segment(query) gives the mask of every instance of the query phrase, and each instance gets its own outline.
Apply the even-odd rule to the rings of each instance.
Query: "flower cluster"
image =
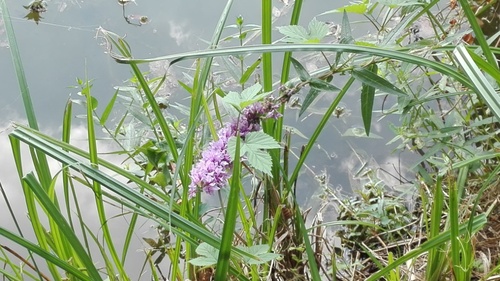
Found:
[[[194,166],[190,173],[191,182],[189,192],[189,197],[194,197],[200,189],[209,194],[213,193],[226,185],[229,175],[228,171],[232,165],[231,160],[227,150],[227,145],[230,137],[235,136],[239,129],[240,135],[243,139],[245,135],[251,132],[259,131],[261,129],[260,120],[264,118],[272,118],[276,119],[282,116],[278,111],[279,104],[274,104],[272,100],[267,100],[262,103],[257,102],[243,109],[242,113],[239,119],[234,120],[219,130],[218,134],[218,140],[209,143],[208,148],[202,152],[202,158]]]

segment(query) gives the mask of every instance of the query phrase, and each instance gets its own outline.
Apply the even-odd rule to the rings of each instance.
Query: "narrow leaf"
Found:
[[[292,57],[290,57],[290,59],[296,71],[299,76],[300,80],[304,82],[310,79],[310,75],[309,74],[303,65],[298,61]]]
[[[340,91],[340,89],[325,81],[317,78],[311,78],[309,82],[309,86],[310,84],[311,88],[314,88],[320,91],[329,91],[331,92]]]
[[[253,73],[254,73],[255,69],[259,66],[261,62],[261,58],[258,58],[253,64],[246,69],[241,78],[239,82],[241,83],[239,84],[245,84]]]
[[[368,84],[364,83],[362,84],[361,99],[361,112],[364,125],[365,129],[366,135],[369,136],[371,124],[372,115],[374,99],[375,95],[375,88]],[[367,70],[373,73],[377,73],[378,69],[377,64],[372,64],[374,65],[369,66]]]
[[[403,95],[406,96],[405,92],[404,92],[385,79],[377,75],[377,71],[372,71],[367,68],[356,68],[352,70],[352,74],[355,78],[363,83],[381,91],[389,94],[393,94],[399,96]]]
[[[313,102],[316,99],[320,92],[321,91],[315,88],[311,88],[307,95],[306,96],[299,112],[299,116],[303,116],[302,115]]]

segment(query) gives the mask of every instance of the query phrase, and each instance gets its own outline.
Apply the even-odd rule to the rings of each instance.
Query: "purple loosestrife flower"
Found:
[[[208,194],[212,194],[226,185],[229,175],[228,171],[231,167],[231,159],[227,151],[227,144],[230,137],[235,136],[238,129],[242,137],[251,132],[259,131],[261,129],[260,120],[264,118],[272,118],[276,119],[282,116],[277,110],[280,106],[274,104],[273,100],[269,99],[263,103],[257,102],[243,109],[239,119],[235,119],[230,123],[225,125],[218,133],[218,140],[209,143],[208,148],[203,152],[200,161],[196,163],[191,171],[191,183],[189,187],[189,194],[190,198],[194,197],[200,188]]]

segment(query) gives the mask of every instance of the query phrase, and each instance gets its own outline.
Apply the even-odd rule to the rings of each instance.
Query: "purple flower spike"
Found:
[[[200,189],[209,194],[212,194],[226,185],[229,177],[229,170],[232,164],[231,159],[227,151],[227,144],[230,137],[235,136],[238,129],[242,138],[248,133],[261,130],[260,119],[271,118],[277,119],[282,116],[278,113],[279,104],[276,105],[274,100],[270,99],[266,99],[265,103],[257,102],[244,108],[239,119],[234,120],[219,130],[218,135],[218,140],[210,143],[207,149],[202,152],[202,158],[194,166],[190,173],[191,183],[189,186],[189,197],[193,198]]]

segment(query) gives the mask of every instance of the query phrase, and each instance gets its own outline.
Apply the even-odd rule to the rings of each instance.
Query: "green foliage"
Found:
[[[269,245],[255,245],[250,247],[245,247],[239,246],[238,248],[243,251],[248,253],[255,258],[244,257],[243,262],[250,265],[256,265],[265,263],[279,258],[279,255],[273,253],[269,253]],[[201,243],[196,249],[196,253],[200,256],[189,261],[190,263],[194,265],[203,267],[210,266],[217,264],[219,254],[219,250],[205,243]]]
[[[17,125],[10,138],[35,242],[26,240],[22,235],[0,227],[0,234],[43,259],[52,279],[99,280],[107,279],[130,280],[125,263],[141,217],[158,225],[160,238],[142,237],[149,246],[144,263],[149,265],[152,279],[160,280],[160,265],[167,257],[172,270],[167,279],[201,279],[200,274],[209,272],[211,279],[259,280],[274,273],[277,279],[309,279],[407,280],[414,270],[410,263],[426,264],[424,280],[441,280],[442,276],[452,276],[457,280],[469,280],[473,274],[475,253],[470,241],[488,222],[491,209],[476,214],[482,198],[498,176],[498,136],[500,112],[498,85],[500,74],[494,56],[498,49],[490,47],[466,1],[460,1],[480,47],[458,44],[464,32],[446,18],[439,22],[431,11],[438,1],[362,1],[323,13],[343,12],[340,36],[334,43],[319,44],[329,39],[330,27],[313,17],[306,28],[298,25],[302,1],[296,1],[289,26],[276,27],[287,44],[272,44],[272,1],[262,1],[262,26],[245,23],[242,16],[237,17],[233,25],[225,26],[233,1],[227,1],[207,50],[143,59],[133,58],[130,47],[124,38],[100,27],[98,35],[108,43],[109,53],[117,62],[130,65],[133,75],[126,85],[118,87],[106,104],[93,97],[90,78],[76,79],[82,100],[69,100],[63,120],[62,141],[39,132],[5,0],[0,2],[30,128]],[[367,141],[382,137],[370,132],[376,116],[381,118],[394,114],[400,119],[391,126],[396,134],[392,142],[398,152],[408,150],[419,157],[413,168],[416,180],[403,180],[418,190],[417,201],[420,205],[413,210],[402,200],[409,194],[393,194],[375,172],[381,170],[362,161],[364,181],[357,198],[338,198],[325,180],[317,180],[324,192],[318,197],[326,203],[319,208],[313,223],[297,197],[305,169],[314,173],[315,159],[309,156],[322,134],[326,134],[333,116],[340,117],[340,103],[350,92],[357,98],[364,128],[349,128],[343,136],[368,137]],[[284,117],[290,114],[285,104],[302,93],[308,89],[298,115],[310,111],[322,92],[330,98],[326,109],[300,149],[282,119],[262,121],[263,131],[230,137],[227,149],[232,161],[227,189],[219,192],[220,212],[214,215],[207,211],[204,196],[188,194],[191,168],[201,151],[218,136],[216,130],[231,118],[237,118],[247,106],[276,94]],[[167,77],[150,77],[140,70],[140,64],[169,59],[171,68],[187,60],[194,60],[193,66],[179,83],[191,98],[188,105],[174,105],[157,93]],[[84,106],[88,134],[86,151],[71,144],[72,104]],[[350,249],[350,264],[342,266],[342,257],[323,245],[329,243],[325,231],[330,224],[343,227],[342,244]],[[88,226],[79,203],[75,186],[85,187],[96,200],[84,208],[96,209],[100,238]],[[106,210],[108,202],[121,206],[129,224],[121,245],[108,224],[112,218]],[[119,148],[115,155],[123,155],[125,165],[111,163],[100,157],[97,130],[102,129]],[[375,35],[354,39],[348,13],[362,14],[378,29]],[[426,14],[435,34],[407,46],[405,42],[408,36],[419,39],[415,25]],[[243,90],[231,91],[210,77],[220,65]],[[23,268],[11,260],[2,247],[2,261],[10,267],[0,271],[8,278],[23,279]],[[323,207],[335,203],[339,213],[338,221],[322,222]],[[239,40],[237,47],[224,48],[219,45],[225,27],[236,28],[236,33],[222,40]],[[308,53],[320,58],[322,66],[310,72],[304,62],[312,57],[301,58],[296,52]],[[278,87],[273,75],[273,57],[285,52]],[[251,32],[262,32],[262,44],[249,46],[245,41]],[[29,147],[35,173],[28,170],[21,148],[24,144]],[[44,155],[50,155],[62,168],[53,177]],[[175,106],[188,117],[181,119],[170,115],[166,109]],[[484,182],[474,199],[471,195],[474,181]],[[426,240],[400,246],[399,242],[415,239],[417,233]],[[41,280],[41,270],[35,265],[38,275],[27,273],[32,278]],[[58,197],[58,180],[62,180],[63,197]],[[392,20],[397,14],[402,20],[393,26]],[[292,65],[297,77],[288,77]],[[248,85],[254,75],[260,82]],[[95,261],[102,261],[103,267],[97,269]],[[237,57],[236,64],[230,61],[229,56]],[[100,249],[98,254],[91,253],[91,248]],[[366,260],[356,259],[355,251]],[[103,114],[96,112],[104,104]],[[385,253],[373,252],[382,247]]]
[[[318,21],[315,17],[309,22],[307,31],[304,27],[297,25],[293,25],[277,27],[279,32],[286,36],[283,40],[284,42],[293,43],[318,43],[328,34],[329,30],[327,25],[323,22]]]

